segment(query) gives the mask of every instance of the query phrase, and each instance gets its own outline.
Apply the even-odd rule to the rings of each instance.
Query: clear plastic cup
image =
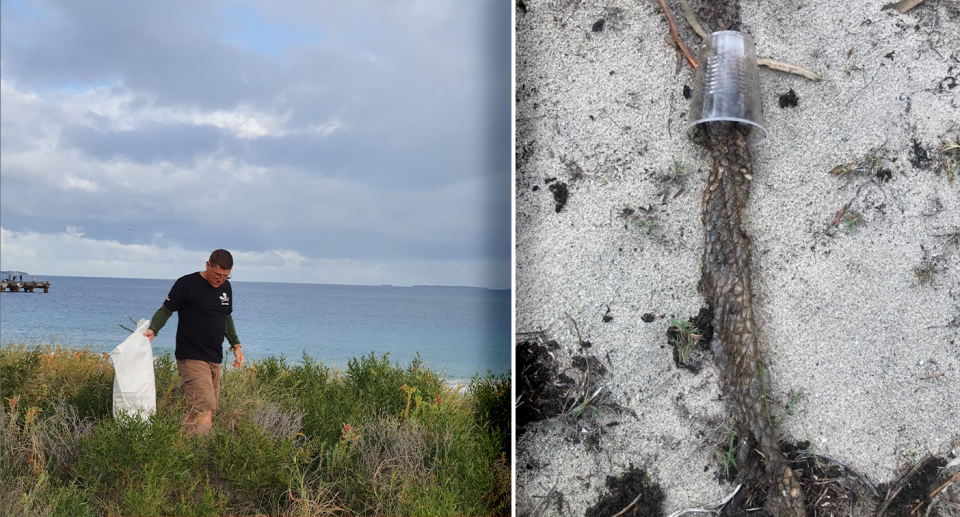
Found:
[[[703,41],[700,50],[700,65],[697,69],[687,131],[688,135],[694,127],[705,122],[724,121],[740,122],[752,127],[749,138],[755,145],[764,142],[767,137],[761,102],[758,68],[754,41],[750,35],[735,31],[720,31],[709,34]]]

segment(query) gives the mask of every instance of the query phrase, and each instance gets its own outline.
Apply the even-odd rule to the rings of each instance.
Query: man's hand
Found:
[[[151,343],[154,338],[155,338],[155,334],[153,330],[152,329],[148,329],[143,335],[148,338],[148,339]]]
[[[236,358],[233,364],[234,368],[240,368],[244,361],[244,357],[243,353],[239,344],[234,346],[234,351]]]

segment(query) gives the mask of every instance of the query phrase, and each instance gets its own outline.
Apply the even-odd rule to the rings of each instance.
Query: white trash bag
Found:
[[[156,394],[153,356],[151,342],[144,335],[150,324],[149,320],[140,319],[136,330],[109,354],[115,369],[115,379],[113,389],[113,415],[115,419],[122,412],[132,416],[139,416],[146,419],[156,412]]]

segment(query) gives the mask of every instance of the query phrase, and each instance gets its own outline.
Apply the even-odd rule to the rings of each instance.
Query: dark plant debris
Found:
[[[928,168],[932,160],[928,152],[920,143],[917,139],[913,139],[912,142],[910,162],[915,168],[920,169]]]
[[[562,183],[550,184],[549,189],[553,194],[555,205],[555,212],[558,213],[562,210],[568,201],[569,193],[568,188],[566,183],[560,182]]]
[[[555,358],[551,352],[559,349],[560,345],[556,341],[545,339],[541,333],[534,333],[531,339],[521,341],[517,346],[516,354],[517,366],[517,391],[516,424],[519,434],[523,433],[527,424],[563,414],[565,394],[557,385],[557,380],[565,380],[572,385],[573,380],[564,375],[564,379],[560,379]]]
[[[605,24],[605,19],[602,18],[596,22],[592,25],[592,32],[602,32]]]
[[[641,317],[641,321],[646,322],[644,323],[649,323],[653,322],[655,318],[654,314],[650,313],[646,313]]]
[[[816,509],[811,515],[830,517],[848,516],[853,506],[866,504],[870,506],[879,503],[881,491],[870,483],[868,479],[843,463],[811,452],[809,441],[797,442],[789,441],[781,444],[781,449],[794,473],[798,475],[807,512]],[[765,505],[767,494],[767,487],[757,481],[756,472],[748,466],[741,465],[742,470],[735,481],[743,484],[740,490],[720,511],[718,515],[726,517],[748,517],[757,515],[754,509],[761,508]],[[729,444],[724,442],[721,452],[726,456]],[[726,477],[721,467],[720,478]],[[740,445],[734,442],[734,447]]]
[[[588,373],[590,377],[589,381],[593,383],[597,382],[605,376],[608,371],[601,361],[594,356],[590,355],[586,356],[578,355],[572,358],[572,366],[576,369],[583,373]]]
[[[614,515],[619,515],[625,517],[660,517],[664,515],[663,505],[665,498],[663,491],[658,484],[653,482],[645,471],[637,468],[631,463],[628,470],[619,477],[607,476],[606,481],[606,491],[596,505],[587,509],[584,517],[608,517]]]
[[[885,183],[892,179],[892,175],[893,175],[891,170],[886,168],[880,168],[876,171],[875,176],[880,183]]]
[[[793,89],[791,88],[788,92],[780,95],[778,99],[780,108],[793,107],[797,107],[798,105],[799,98]]]
[[[897,516],[924,515],[931,501],[928,496],[941,484],[939,477],[942,469],[947,463],[946,459],[927,456],[915,465],[899,479],[890,483],[882,484],[877,487],[880,493],[889,494],[881,506],[878,515]]]

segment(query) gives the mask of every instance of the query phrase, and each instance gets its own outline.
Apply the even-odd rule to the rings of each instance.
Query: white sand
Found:
[[[846,461],[876,483],[888,481],[913,457],[949,453],[960,434],[960,329],[943,327],[960,315],[960,248],[949,249],[941,235],[960,224],[960,176],[951,188],[938,166],[916,170],[909,161],[914,138],[938,161],[937,147],[943,134],[960,135],[960,87],[938,91],[938,82],[950,75],[960,80],[960,5],[930,0],[906,15],[880,9],[885,1],[805,2],[786,0],[775,10],[750,0],[741,6],[742,29],[754,35],[760,55],[807,66],[825,77],[821,83],[761,68],[761,87],[770,140],[754,150],[756,176],[746,219],[754,244],[754,285],[758,324],[776,399],[786,402],[794,390],[804,390],[782,432],[812,442],[818,452]],[[717,500],[732,488],[716,481],[715,429],[728,421],[712,362],[698,376],[675,368],[665,337],[670,315],[688,319],[705,304],[697,292],[701,255],[700,197],[709,165],[706,155],[682,135],[688,104],[681,93],[684,83],[693,87],[693,74],[685,63],[677,74],[677,53],[663,39],[670,34],[659,8],[648,2],[527,0],[529,13],[517,12],[517,331],[545,330],[564,347],[558,356],[566,367],[578,341],[566,313],[576,318],[596,357],[611,356],[614,368],[607,381],[618,402],[635,410],[640,418],[610,415],[605,420],[621,422],[604,436],[601,453],[591,453],[575,439],[577,426],[559,420],[537,426],[518,439],[517,509],[530,512],[552,488],[563,494],[571,515],[580,515],[599,500],[606,475],[620,475],[631,463],[646,468],[667,493],[666,512]],[[825,234],[828,222],[871,176],[857,176],[848,183],[827,173],[835,165],[860,158],[884,145],[893,179],[879,186],[865,187],[852,207],[866,222],[853,233]],[[623,208],[649,207],[660,225],[660,238],[651,239],[619,216]],[[918,287],[911,270],[923,260],[924,253],[944,254],[932,282]],[[678,187],[660,183],[676,159],[692,172],[684,181],[685,193],[672,198]],[[570,186],[570,200],[559,214],[544,179],[554,177]],[[792,88],[800,98],[797,108],[778,108],[777,97]],[[698,43],[676,7],[678,22],[691,46]],[[585,176],[573,181],[567,163],[576,163]],[[639,319],[644,313],[668,316],[646,324]],[[601,17],[607,21],[602,33],[590,29]],[[608,304],[614,321],[601,323]]]

